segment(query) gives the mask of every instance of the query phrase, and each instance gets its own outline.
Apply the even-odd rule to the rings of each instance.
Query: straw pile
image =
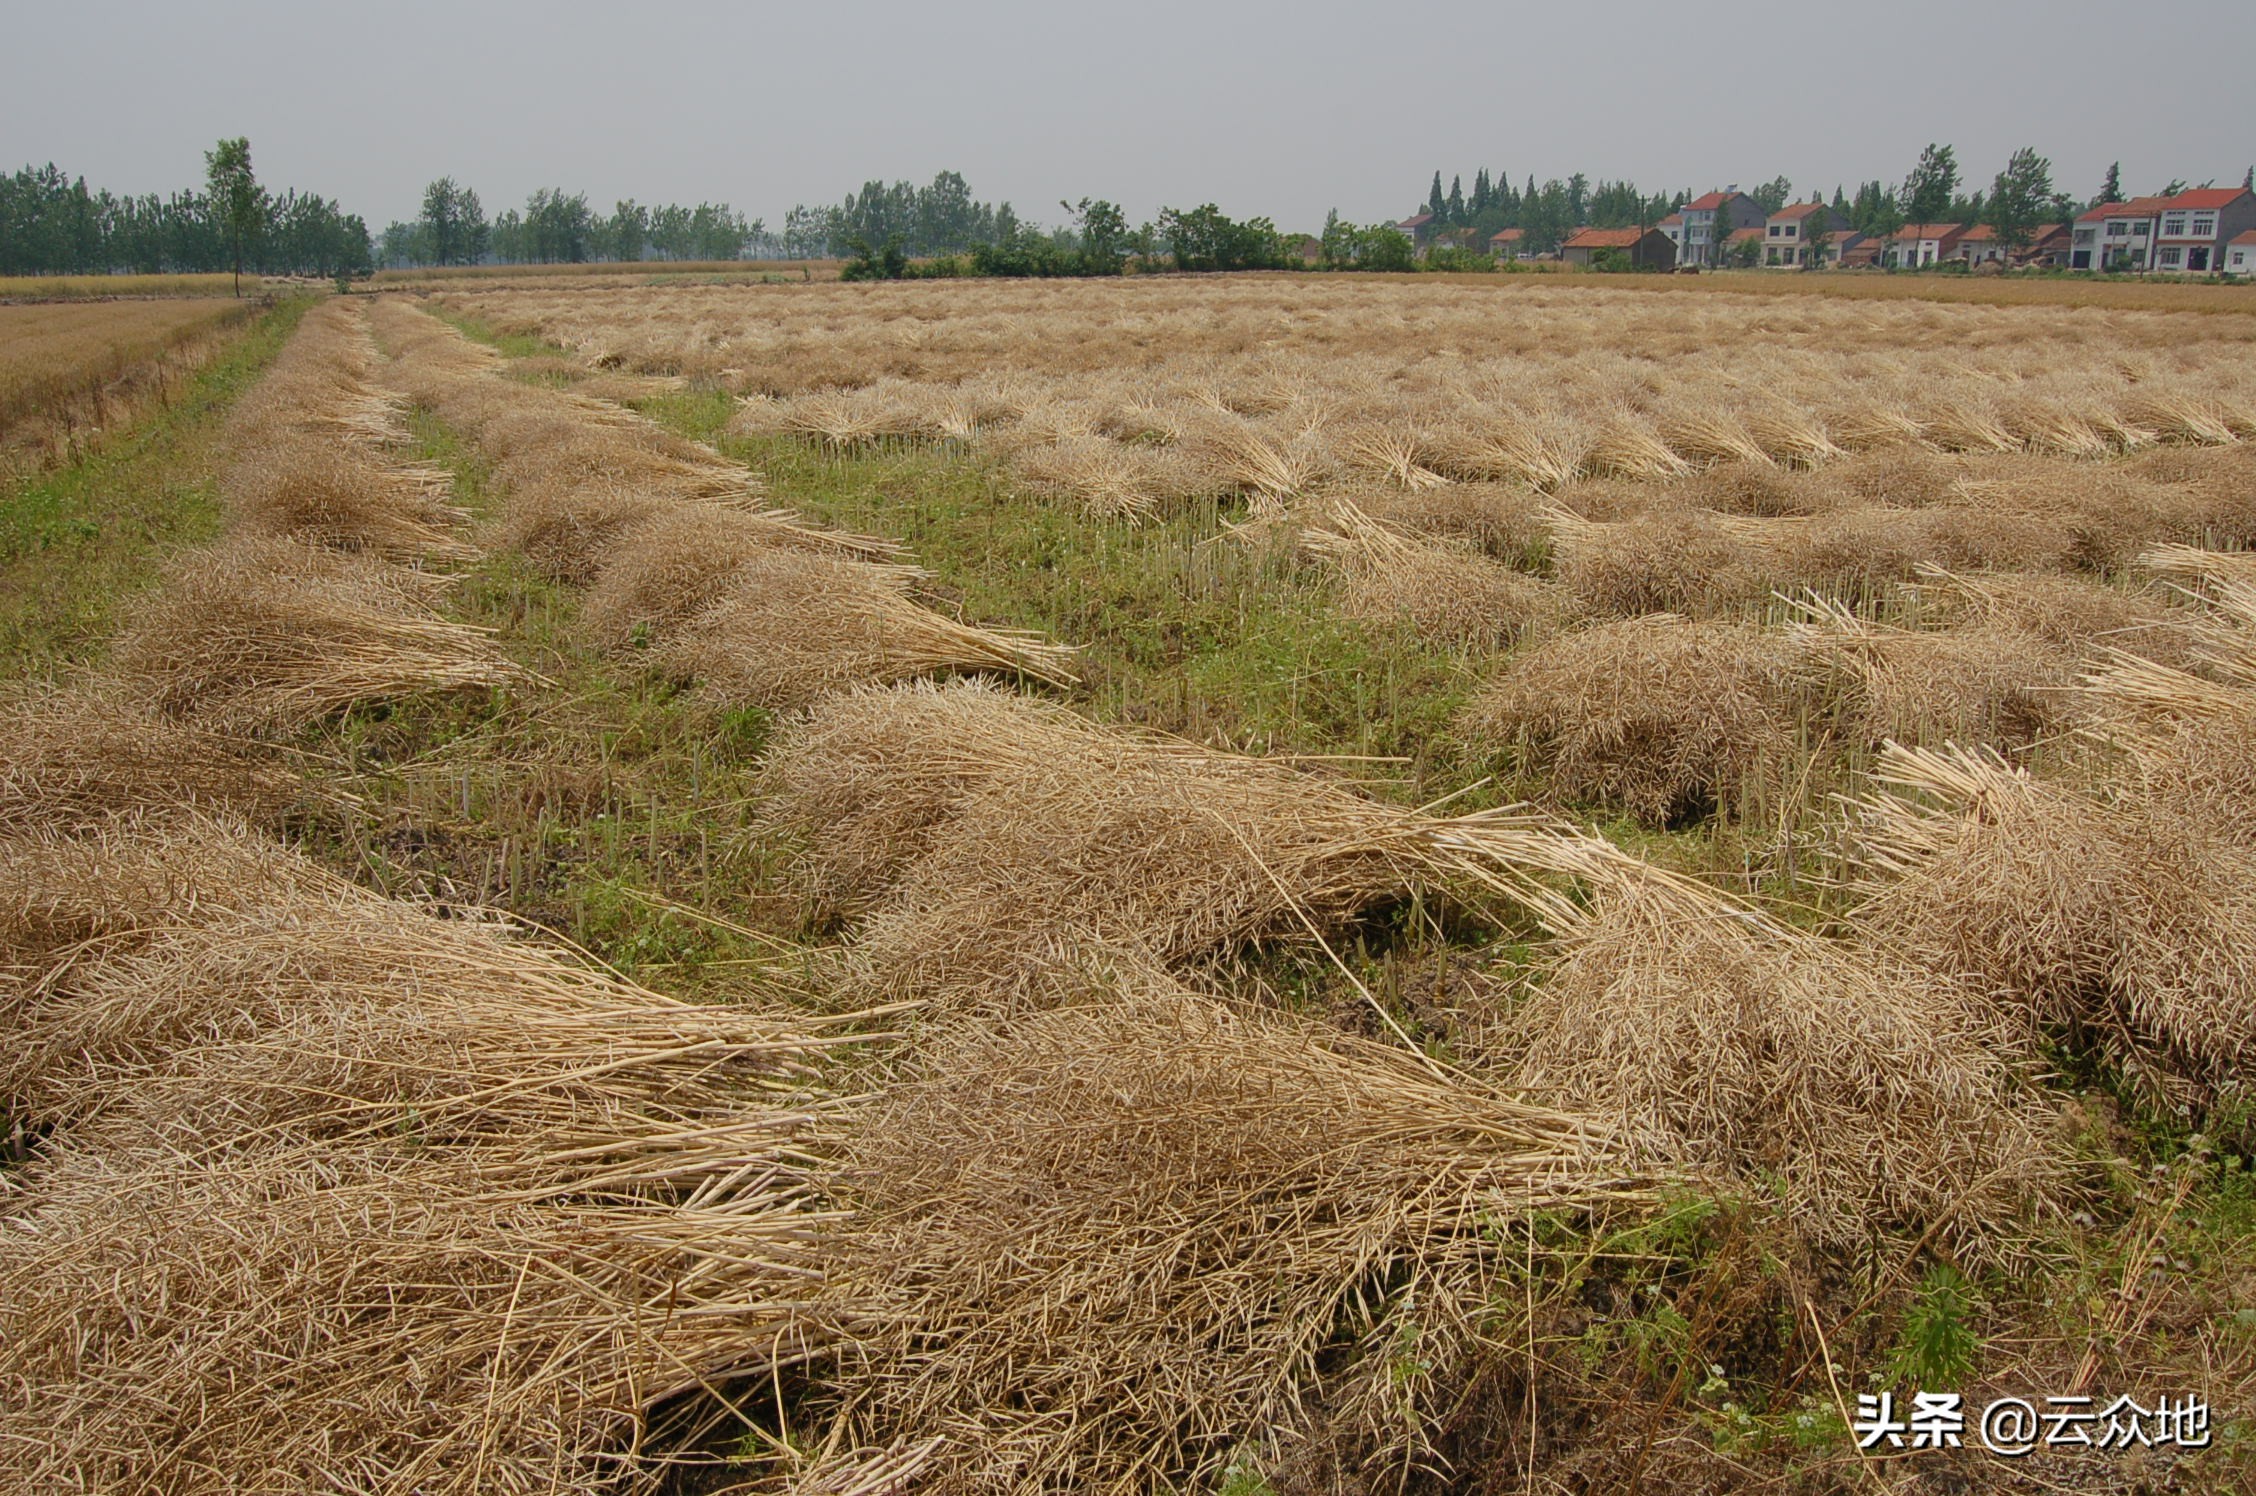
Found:
[[[925,607],[906,595],[909,578],[904,569],[790,550],[771,550],[747,558],[731,572],[719,599],[689,618],[654,653],[659,666],[698,681],[703,690],[722,699],[779,707],[800,705],[857,682],[875,684],[951,672],[994,672],[1062,686],[1072,684],[1071,648],[1047,643],[1034,633],[975,628]]]
[[[460,337],[402,308],[387,313],[403,384],[444,418],[459,423],[497,463],[493,476],[509,497],[498,538],[522,550],[545,577],[586,587],[582,631],[599,647],[616,650],[653,646],[659,668],[693,678],[724,699],[787,707],[850,681],[885,681],[944,671],[1005,671],[1056,684],[1071,683],[1070,651],[1016,631],[979,629],[932,611],[908,595],[916,570],[881,560],[896,548],[876,539],[814,528],[786,511],[758,508],[759,483],[747,470],[624,411],[566,392],[502,379],[487,359],[459,352]]]
[[[1423,638],[1459,647],[1492,648],[1503,646],[1555,616],[1560,609],[1557,588],[1462,548],[1409,537],[1377,521],[1352,502],[1342,499],[1327,503],[1300,533],[1301,547],[1338,570],[1341,580],[1340,605],[1348,617],[1376,625],[1405,625]]]
[[[2127,793],[2111,801],[2035,781],[1991,754],[1891,748],[1874,773],[1883,786],[1861,802],[1859,864],[1873,888],[1859,920],[1936,971],[1964,978],[2019,1029],[2059,1032],[2106,1050],[2134,1074],[2182,1105],[2245,1082],[2256,1059],[2256,960],[2245,934],[2256,914],[2256,851],[2161,800]]]
[[[1587,616],[1630,617],[1658,613],[1704,616],[1739,610],[1767,595],[1770,586],[1749,546],[1702,509],[1653,510],[1615,523],[1594,522],[1561,510],[1550,511],[1556,579],[1574,596],[1578,612]]]
[[[73,828],[148,804],[186,806],[230,814],[252,822],[271,825],[300,796],[297,777],[258,744],[156,716],[113,689],[54,690],[33,688],[0,700],[0,835],[40,828]]]
[[[697,1435],[723,1407],[705,1394],[808,1355],[818,1344],[802,1304],[820,1272],[808,1249],[810,1180],[792,1139],[808,1122],[804,1068],[815,1044],[746,1009],[686,1006],[460,921],[444,922],[352,889],[233,827],[194,822],[136,825],[92,841],[19,844],[0,863],[9,950],[45,949],[30,980],[12,987],[0,1109],[49,1136],[12,1182],[0,1236],[0,1467],[15,1486],[249,1492],[335,1487],[463,1492],[652,1489],[646,1439]]]
[[[1559,941],[1530,999],[1506,1021],[1499,1048],[1517,1056],[1511,1078],[1534,1098],[1619,1123],[1647,1158],[1689,1168],[1776,1202],[1810,1241],[1853,1248],[1875,1231],[1934,1232],[1972,1252],[1990,1249],[2006,1226],[2043,1202],[2060,1169],[2042,1114],[1995,1054],[1999,1035],[1960,988],[1871,946],[1843,944],[1801,932],[1701,887],[1657,874],[1597,840],[1560,838],[1525,860],[1575,874],[1594,895],[1586,903],[1555,895],[1532,898]]]
[[[1845,731],[1858,743],[1876,745],[1889,739],[1929,744],[1954,742],[2021,751],[2070,726],[2077,704],[2071,691],[2077,679],[2076,656],[2008,617],[1942,630],[1915,630],[1874,623],[1838,605],[1811,596],[1800,601],[1803,618],[1792,633],[1813,664],[1833,673],[1844,704]]]
[[[1378,1481],[1445,1467],[1432,1443],[1440,1416],[1465,1393],[1500,1241],[1494,1223],[1535,1210],[1584,1206],[1624,1193],[1601,1131],[1460,1077],[1437,1078],[1400,1051],[1164,989],[1069,1005],[995,1030],[972,1027],[937,1033],[841,1141],[843,1193],[855,1209],[834,1240],[834,1290],[851,1294],[859,1333],[840,1364],[840,1444],[916,1456],[925,1492],[1213,1489],[1237,1456],[1260,1467],[1281,1443],[1323,1421]]]
[[[230,414],[229,442],[236,455],[221,478],[234,531],[255,536],[289,536],[317,546],[368,553],[399,561],[465,558],[474,553],[452,534],[464,516],[446,501],[449,481],[439,469],[394,460],[384,449],[406,435],[398,403],[371,381],[376,355],[363,318],[351,304],[333,301],[311,311],[258,386]]]
[[[189,557],[170,568],[164,585],[143,604],[115,648],[120,679],[167,717],[228,729],[290,731],[357,703],[446,690],[500,687],[522,677],[476,629],[443,620],[426,604],[438,594],[434,579],[284,539],[235,541]]]
[[[1461,824],[1382,804],[1302,772],[1176,740],[1100,727],[1070,712],[971,683],[856,691],[826,700],[780,731],[766,769],[775,829],[805,846],[801,875],[820,901],[861,914],[855,969],[882,992],[1003,1004],[1025,1001],[1102,951],[1144,969],[1207,963],[1269,938],[1298,939],[1456,872],[1441,838]]]
[[[1656,615],[1570,630],[1517,655],[1459,717],[1458,732],[1476,745],[1513,748],[1523,771],[1541,771],[1550,794],[1563,802],[1614,807],[1650,824],[1668,825],[1718,809],[1737,807],[1777,787],[1796,761],[1818,702],[1817,678],[1786,640],[1754,626]]]

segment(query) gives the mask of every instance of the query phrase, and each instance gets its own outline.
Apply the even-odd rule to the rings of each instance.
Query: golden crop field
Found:
[[[2256,1058],[2256,321],[2195,311],[1605,287],[1580,279],[1179,278],[1079,284],[633,285],[478,281],[320,304],[224,421],[223,535],[171,557],[67,679],[20,684],[0,713],[0,1472],[25,1489],[781,1492],[1911,1491],[1903,1465],[1856,1447],[1862,1398],[1961,1395],[1966,1446],[1923,1453],[1917,1479],[1994,1491],[2225,1491],[2254,1479]],[[2010,1396],[2109,1416],[2141,1434],[2001,1459],[1976,1446],[1980,1409]]]
[[[204,336],[242,321],[249,313],[243,304],[205,299],[0,304],[0,458],[51,455],[84,429],[131,417],[163,394],[193,361],[192,348]]]
[[[106,300],[128,297],[236,297],[239,287],[235,276],[223,273],[160,274],[0,276],[0,299],[49,300]],[[249,283],[255,292],[264,283],[255,275]]]

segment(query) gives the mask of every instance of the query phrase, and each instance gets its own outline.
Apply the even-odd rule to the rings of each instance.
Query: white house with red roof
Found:
[[[2198,188],[2167,196],[2151,196],[2095,206],[2076,219],[2068,268],[2208,275],[2228,267],[2230,245],[2241,234],[2256,228],[2256,193],[2246,188]]]
[[[1490,236],[1488,243],[1490,253],[1502,260],[1524,260],[1532,257],[1528,248],[1525,228],[1512,227],[1500,230]]]
[[[2222,269],[2230,241],[2240,233],[2256,228],[2256,192],[2243,188],[2203,188],[2179,193],[2163,201],[2151,269],[2165,273],[2210,274]]]
[[[1768,267],[1801,269],[1817,267],[1838,255],[1838,242],[1849,230],[1846,218],[1818,199],[1805,203],[1788,204],[1766,218],[1763,263]]]
[[[2239,234],[2229,242],[2223,267],[2224,273],[2235,276],[2246,277],[2256,276],[2256,228]]]
[[[1397,223],[1395,228],[1411,240],[1415,251],[1422,255],[1431,243],[1438,226],[1436,216],[1429,212],[1422,212]]]
[[[1722,251],[1732,233],[1742,229],[1763,227],[1767,214],[1758,202],[1733,187],[1700,195],[1679,211],[1680,222],[1675,232],[1670,232],[1664,219],[1662,227],[1677,244],[1678,264],[1715,265],[1722,261]]]

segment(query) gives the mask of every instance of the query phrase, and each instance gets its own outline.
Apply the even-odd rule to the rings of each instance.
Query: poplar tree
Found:
[[[264,204],[253,172],[248,137],[219,140],[214,149],[205,153],[211,209],[229,244],[234,278],[234,294],[240,298],[240,280],[246,243],[262,224]]]

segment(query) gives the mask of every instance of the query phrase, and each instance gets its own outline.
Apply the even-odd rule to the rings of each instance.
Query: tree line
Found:
[[[277,193],[258,184],[250,168],[248,141],[224,141],[206,160],[212,171],[205,184],[165,194],[117,195],[53,165],[28,166],[0,179],[0,275],[57,275],[116,273],[175,274],[240,270],[259,274],[335,276],[363,272],[371,265],[371,243],[363,219],[344,212],[335,200],[287,188]]]
[[[618,201],[607,215],[592,207],[587,194],[543,187],[529,195],[522,209],[508,208],[488,220],[477,191],[444,176],[425,187],[421,214],[415,221],[394,221],[383,230],[375,257],[380,264],[395,268],[473,264],[491,261],[507,264],[661,260],[733,260],[771,250],[764,225],[721,203],[643,205],[631,199]]]

